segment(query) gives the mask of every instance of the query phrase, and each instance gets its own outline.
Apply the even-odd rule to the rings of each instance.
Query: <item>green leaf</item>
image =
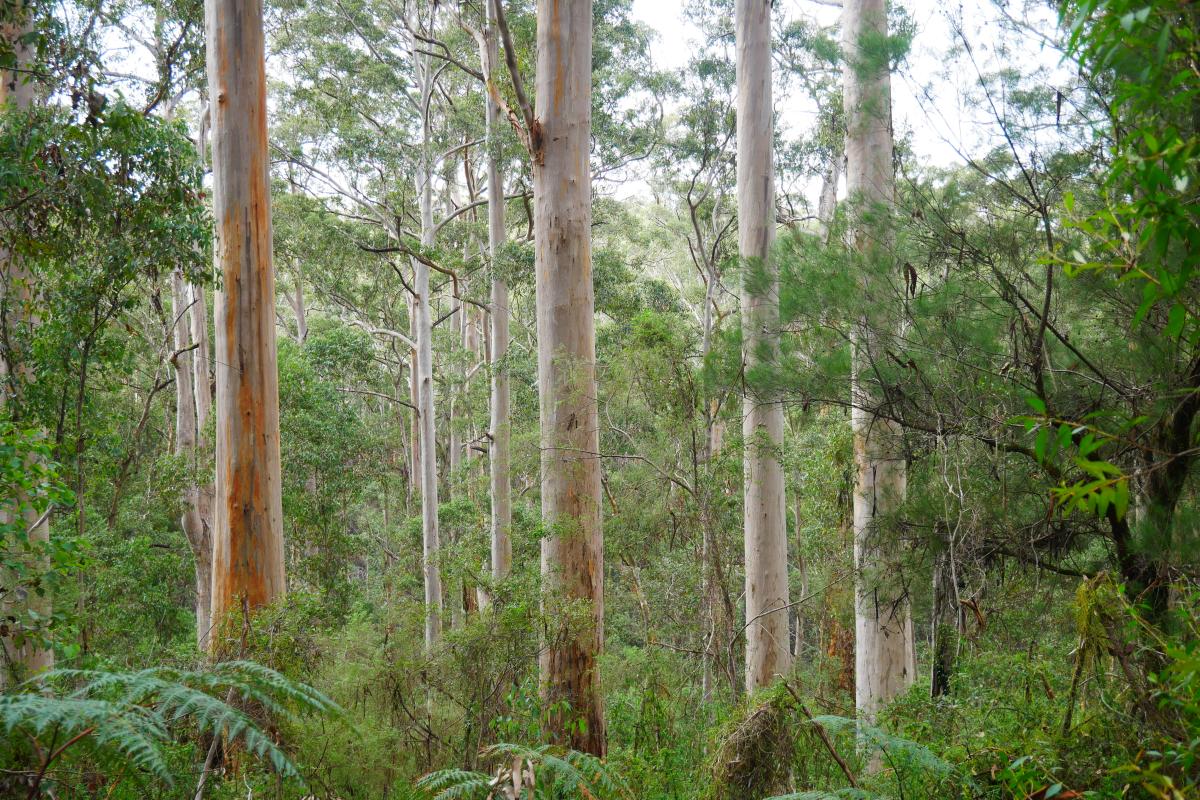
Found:
[[[1044,462],[1046,457],[1046,452],[1047,446],[1050,440],[1050,436],[1049,429],[1043,427],[1038,430],[1035,440],[1034,449],[1036,459],[1040,462]]]
[[[1176,303],[1170,310],[1168,317],[1168,321],[1165,331],[1165,335],[1169,338],[1174,339],[1179,337],[1183,330],[1186,320],[1186,308],[1180,303]]]

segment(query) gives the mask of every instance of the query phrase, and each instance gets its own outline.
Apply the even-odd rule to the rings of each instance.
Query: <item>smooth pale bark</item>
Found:
[[[443,602],[439,554],[438,485],[436,447],[435,393],[432,358],[432,319],[430,289],[430,267],[420,259],[413,259],[414,278],[415,336],[417,347],[414,370],[420,454],[418,468],[421,496],[423,543],[423,572],[425,595],[425,645],[431,649],[441,638]],[[421,245],[430,249],[436,240],[433,219],[431,128],[429,113],[433,90],[433,72],[429,56],[416,53],[423,47],[414,35],[413,48],[420,87],[422,115],[422,139],[419,165],[415,177],[421,226]]]
[[[21,37],[32,29],[31,12],[25,4],[14,5],[0,33],[12,49],[15,69],[0,71],[0,106],[19,114],[32,109],[38,88],[27,73],[35,56],[32,44],[21,41]],[[4,284],[0,288],[7,326],[5,341],[11,343],[17,339],[16,328],[31,329],[37,325],[33,279],[19,259],[5,248],[0,247],[0,275]],[[52,667],[54,662],[53,650],[27,642],[18,647],[6,637],[2,642],[6,664],[0,666],[0,687],[11,677],[20,680]],[[16,353],[6,351],[0,358],[0,406],[13,406],[19,403],[22,386],[34,379],[33,368]],[[40,515],[30,502],[23,503],[23,520],[30,543],[36,547],[45,546],[50,540],[49,514]],[[49,594],[28,593],[14,598],[15,611],[32,611],[47,620],[52,612],[52,599]],[[42,571],[49,569],[49,563],[41,562],[36,568]],[[9,412],[16,417],[20,410],[13,408]]]
[[[192,339],[190,327],[189,293],[181,270],[177,269],[172,273],[173,335],[175,354],[172,359],[176,388],[176,424],[175,451],[188,467],[188,481],[183,494],[184,507],[181,519],[181,526],[193,555],[196,593],[195,604],[197,645],[202,650],[206,650],[210,625],[209,619],[211,584],[211,535],[200,513],[200,488],[194,481],[198,471],[198,431],[193,361]]]
[[[197,429],[196,448],[198,455],[208,459],[210,453],[209,426],[213,404],[214,385],[212,368],[211,343],[209,332],[207,293],[203,285],[196,284],[189,287],[191,304],[189,310],[192,342],[196,344],[192,360]],[[197,509],[210,544],[206,554],[208,561],[207,569],[211,575],[212,535],[215,525],[213,514],[215,503],[215,483],[210,481],[198,486]],[[197,148],[201,164],[206,163],[211,114],[207,104],[201,111]],[[210,604],[206,611],[207,628],[211,631],[211,587],[208,593]]]
[[[278,389],[271,217],[268,173],[266,88],[261,0],[205,0],[207,58],[211,104],[216,261],[223,287],[216,304],[216,497],[213,563],[212,620],[219,626],[230,611],[246,611],[272,602],[285,591],[284,548],[281,499]]]
[[[208,458],[211,444],[208,434],[213,404],[213,379],[206,292],[203,286],[194,285],[190,287],[191,303],[190,311],[191,341],[197,345],[192,359],[193,375],[193,387],[197,422],[196,450],[199,457]],[[206,551],[207,571],[211,575],[212,537],[215,524],[213,517],[215,501],[215,482],[209,481],[198,486],[197,508],[210,545]],[[206,594],[209,598],[209,605],[206,609],[206,631],[211,629],[211,588]]]
[[[296,340],[298,344],[303,345],[307,338],[308,332],[307,311],[303,288],[303,276],[299,268],[297,267],[293,290],[287,296],[288,302],[293,311],[296,327]]]
[[[737,164],[739,251],[748,272],[766,271],[761,292],[742,288],[743,359],[746,371],[772,359],[778,347],[778,277],[769,257],[776,227],[772,148],[773,112],[771,83],[770,0],[736,0]],[[746,688],[749,693],[766,686],[790,669],[786,514],[783,471],[780,461],[784,424],[783,405],[750,391],[743,401],[744,476],[744,533],[746,580]]]
[[[588,625],[559,628],[545,644],[540,661],[543,704],[548,710],[566,700],[570,709],[549,714],[549,734],[553,740],[596,755],[604,755],[606,738],[598,662],[603,640],[603,546],[601,522],[601,481],[595,360],[594,297],[592,281],[590,148],[592,0],[539,0],[537,22],[536,112],[529,133],[533,169],[538,361],[542,459],[541,464],[542,512],[547,534],[542,543],[542,571],[544,587],[555,602],[585,601],[591,605]]]
[[[856,470],[854,498],[854,550],[856,574],[856,705],[860,719],[873,722],[879,709],[913,683],[915,670],[912,623],[907,593],[895,583],[895,562],[878,521],[898,511],[906,495],[906,468],[899,425],[874,413],[884,400],[868,371],[879,358],[879,334],[897,315],[875,305],[879,301],[871,266],[864,273],[864,315],[853,328],[852,424]],[[892,259],[893,242],[884,216],[894,205],[893,141],[891,122],[890,75],[886,58],[873,47],[860,57],[859,41],[883,41],[887,34],[885,0],[846,0],[843,13],[843,49],[846,59],[844,93],[847,127],[847,183],[856,218],[851,227],[851,245],[870,266]],[[874,221],[864,222],[863,211],[876,215]]]
[[[837,205],[837,191],[843,163],[845,158],[844,146],[838,146],[826,166],[823,176],[819,199],[817,216],[822,238],[827,242]]]
[[[414,491],[419,501],[421,493],[422,470],[421,427],[419,411],[420,399],[417,364],[418,348],[414,346],[410,350],[409,389],[409,399],[412,409],[410,417],[410,478],[408,487],[410,498]],[[415,296],[408,299],[409,329],[409,339],[415,343],[419,339],[418,326],[417,301]]]
[[[495,581],[502,581],[509,575],[512,565],[511,524],[512,518],[510,464],[510,396],[507,357],[510,335],[509,289],[496,264],[506,239],[504,185],[500,152],[501,110],[488,91],[485,95],[487,157],[488,253],[492,269],[490,304],[489,358],[491,367],[489,410],[489,478],[491,509],[490,555],[492,576]],[[494,85],[498,56],[494,6],[490,2],[486,4],[488,22],[481,54],[482,66],[487,83]]]

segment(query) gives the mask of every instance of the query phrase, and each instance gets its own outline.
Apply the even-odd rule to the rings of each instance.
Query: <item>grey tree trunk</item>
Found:
[[[216,499],[213,556],[212,621],[219,626],[230,611],[246,611],[270,603],[285,591],[284,549],[281,498],[278,387],[269,173],[262,0],[205,0],[208,75],[211,104],[216,261],[224,287],[216,304]],[[209,646],[219,647],[217,635]]]
[[[196,456],[207,464],[212,456],[210,439],[208,434],[213,402],[213,386],[206,292],[203,286],[195,285],[190,288],[191,300],[190,315],[191,339],[197,346],[192,358],[194,396],[196,412]],[[205,564],[201,567],[205,573],[211,576],[212,568],[212,544],[215,525],[213,515],[215,503],[215,483],[211,480],[197,486],[196,508],[208,543],[204,552]],[[204,593],[207,603],[204,609],[205,645],[212,626],[211,607],[211,586],[207,586]],[[197,581],[202,579],[198,572]]]
[[[603,543],[601,523],[601,477],[595,361],[594,301],[591,256],[591,179],[590,164],[592,0],[563,0],[539,4],[537,26],[536,113],[528,128],[533,174],[539,393],[541,432],[541,493],[543,518],[548,532],[541,545],[543,586],[554,603],[586,601],[590,606],[590,626],[562,628],[547,642],[540,659],[543,702],[546,708],[559,708],[566,700],[570,709],[549,713],[550,737],[579,750],[601,756],[605,753],[606,735],[598,663],[603,641]]]
[[[181,519],[181,526],[193,555],[196,592],[195,604],[197,645],[202,651],[207,649],[210,624],[209,618],[212,575],[211,564],[212,545],[210,532],[201,515],[200,487],[195,478],[199,473],[198,432],[194,360],[190,322],[189,293],[181,270],[175,269],[172,275],[172,291],[173,335],[175,354],[172,360],[176,386],[176,425],[175,450],[187,466],[188,476],[183,497],[184,508]]]
[[[854,550],[856,573],[856,706],[861,719],[872,722],[880,708],[909,686],[915,678],[913,634],[908,595],[895,581],[895,562],[879,522],[898,510],[906,495],[906,467],[899,425],[875,413],[885,399],[868,372],[879,359],[879,335],[894,319],[872,275],[880,270],[874,265],[863,270],[863,315],[853,328],[852,423],[856,469],[854,500]],[[850,244],[870,266],[892,260],[893,241],[886,222],[880,222],[894,206],[893,148],[889,65],[878,47],[860,47],[860,41],[880,42],[887,36],[886,0],[845,0],[843,15],[843,50],[846,60],[844,92],[847,126],[847,183],[851,201],[856,205]],[[863,221],[863,210],[878,212],[869,225]]]
[[[778,273],[769,256],[776,228],[773,170],[773,114],[771,81],[770,0],[736,0],[737,153],[739,250],[748,275],[742,290],[743,360],[747,372],[774,359],[778,346]],[[784,417],[781,403],[750,390],[743,402],[744,475],[744,532],[746,579],[746,688],[749,693],[768,685],[791,667],[788,615],[787,539],[784,482],[780,456],[783,440]],[[751,289],[749,274],[763,274],[758,290]]]

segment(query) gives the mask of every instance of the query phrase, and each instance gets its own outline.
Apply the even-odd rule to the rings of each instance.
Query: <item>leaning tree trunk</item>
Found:
[[[778,345],[778,276],[769,256],[776,226],[773,172],[773,121],[770,36],[771,6],[770,0],[736,0],[737,164],[739,250],[747,272],[742,291],[744,366],[747,372],[773,361]],[[746,616],[746,686],[749,693],[766,686],[790,668],[786,515],[783,471],[780,460],[784,423],[783,405],[749,387],[743,406],[744,470],[744,520]]]
[[[489,2],[487,6],[487,23],[481,55],[482,67],[489,88],[485,98],[487,157],[488,251],[492,269],[490,301],[490,354],[491,381],[489,406],[490,418],[489,476],[491,511],[491,568],[493,581],[503,581],[511,572],[512,550],[510,534],[512,516],[510,466],[510,399],[507,357],[510,334],[509,292],[505,278],[498,265],[499,254],[506,241],[504,186],[504,178],[501,168],[501,110],[491,94],[495,87],[498,52],[494,5]]]
[[[529,129],[533,171],[539,394],[542,456],[541,467],[542,511],[547,534],[542,543],[543,584],[553,604],[586,601],[590,606],[590,624],[561,626],[546,644],[540,660],[543,703],[549,712],[550,737],[579,750],[603,756],[606,738],[598,665],[603,639],[603,544],[601,524],[601,484],[595,356],[594,303],[590,243],[591,209],[590,147],[592,0],[563,0],[539,4],[537,25],[536,114]]]
[[[38,324],[33,279],[18,256],[0,245],[0,302],[6,327],[3,338],[6,348],[0,359],[0,408],[7,407],[12,419],[19,418],[22,386],[33,380],[33,368],[19,353],[7,349],[25,337],[20,331],[28,332]],[[9,9],[6,21],[0,24],[0,34],[10,51],[14,69],[0,71],[0,106],[18,114],[31,110],[35,101],[36,85],[30,75],[34,57],[34,45],[25,37],[32,29],[32,12],[27,3],[19,2]],[[54,666],[53,649],[41,646],[32,637],[19,647],[9,638],[2,639],[4,664],[0,665],[0,688],[12,677],[16,682]],[[50,539],[49,514],[40,514],[27,498],[22,499],[23,524],[31,546],[38,548],[46,546]],[[34,612],[42,619],[49,619],[52,612],[52,599],[49,593],[39,594],[34,592],[15,598],[15,608],[5,608],[0,611]],[[34,569],[44,572],[50,568],[49,562],[41,561]]]
[[[282,524],[277,357],[275,331],[275,300],[268,168],[266,88],[261,0],[206,0],[207,57],[211,105],[216,259],[222,278],[222,290],[216,304],[216,499],[213,556],[212,620],[219,625],[230,611],[246,611],[270,603],[285,591],[284,548]],[[218,637],[213,636],[209,646],[218,647]]]
[[[853,360],[851,398],[856,477],[854,496],[854,550],[856,573],[856,706],[861,720],[873,721],[878,710],[914,681],[913,633],[907,591],[896,582],[896,562],[880,522],[898,510],[906,494],[906,467],[899,424],[877,413],[884,402],[883,389],[873,383],[872,366],[882,359],[881,335],[896,317],[888,310],[884,282],[875,277],[892,258],[893,243],[887,220],[894,205],[893,144],[891,122],[890,77],[886,54],[868,43],[884,40],[887,34],[886,0],[845,0],[843,22],[843,49],[846,59],[844,94],[847,128],[847,182],[855,216],[851,229],[851,245],[863,261],[863,313],[852,329]]]

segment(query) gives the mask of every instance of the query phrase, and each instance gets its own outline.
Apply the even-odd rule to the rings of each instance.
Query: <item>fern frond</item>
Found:
[[[221,697],[235,696],[253,703],[274,716],[295,720],[297,712],[344,717],[342,709],[323,693],[253,662],[239,661],[219,664],[201,671],[185,671],[168,667],[157,667],[131,672],[59,669],[45,672],[20,687],[29,691],[0,695],[0,730],[9,735],[20,729],[38,739],[50,733],[60,742],[76,738],[91,749],[112,754],[170,785],[171,779],[159,746],[170,738],[170,727],[188,721],[202,733],[220,735],[238,744],[288,778],[300,775],[281,748],[245,713]]]
[[[416,782],[417,787],[432,794],[435,800],[485,800],[491,796],[493,785],[493,779],[490,775],[459,769],[447,769],[427,774]]]
[[[8,737],[21,730],[34,737],[43,738],[52,732],[56,741],[65,742],[78,737],[93,749],[112,752],[169,785],[171,777],[158,746],[169,737],[166,728],[156,716],[141,709],[128,709],[110,702],[71,697],[62,698],[37,694],[0,694],[0,726]]]

